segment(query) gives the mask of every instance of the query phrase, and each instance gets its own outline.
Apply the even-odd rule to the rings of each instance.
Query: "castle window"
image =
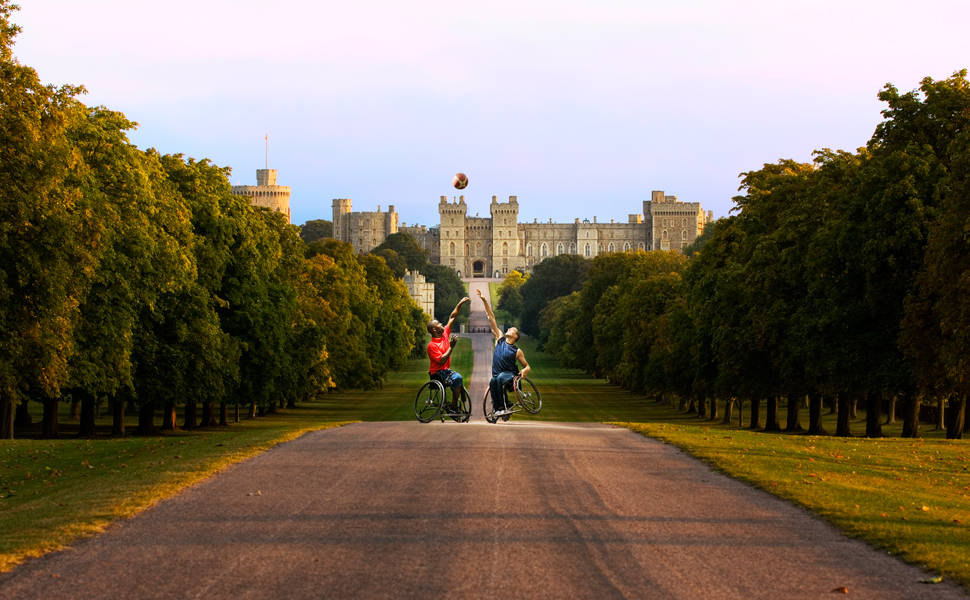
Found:
[[[469,253],[469,244],[466,243],[465,246],[465,255],[467,256]]]
[[[503,252],[503,255],[508,255],[508,244],[507,242],[503,242],[502,248]],[[685,234],[686,236],[686,231]]]
[[[455,244],[454,242],[450,242],[449,250],[449,254],[453,256],[455,253]]]
[[[528,257],[532,257],[533,255],[533,248],[531,243],[528,243],[526,249],[526,256]]]
[[[557,256],[563,254],[564,252],[564,246],[562,243],[558,243],[560,244],[557,244],[556,253]]]
[[[645,246],[643,242],[639,242],[637,248],[639,250],[644,250],[645,248]]]
[[[661,239],[663,240],[667,240],[668,238],[668,233],[666,229],[662,231]]]
[[[629,251],[632,249],[631,245],[629,242],[625,242],[623,248],[624,252]]]
[[[544,259],[548,257],[548,248],[547,244],[543,242],[540,247],[540,257]]]
[[[476,242],[476,255],[480,255],[481,253],[481,242]]]
[[[682,221],[682,226],[685,227],[687,226],[687,218],[684,218]]]
[[[569,248],[569,253],[572,254],[576,254],[576,247],[575,243],[571,242],[570,241]]]
[[[610,242],[608,246],[608,251],[611,252],[615,252],[615,246],[613,242]]]
[[[686,241],[688,238],[688,232],[685,230],[683,230],[682,233],[682,240]]]
[[[584,255],[586,257],[590,257],[591,255],[591,251],[590,244],[586,242],[585,246]]]

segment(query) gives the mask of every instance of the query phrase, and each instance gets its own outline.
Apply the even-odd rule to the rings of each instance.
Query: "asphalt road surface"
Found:
[[[0,598],[469,598],[833,598],[844,585],[850,598],[968,598],[961,589],[949,584],[927,585],[917,582],[928,575],[845,536],[800,509],[718,474],[674,448],[619,428],[590,424],[529,423],[513,419],[510,423],[362,423],[310,434],[237,465],[131,519],[115,524],[105,533],[0,575]]]

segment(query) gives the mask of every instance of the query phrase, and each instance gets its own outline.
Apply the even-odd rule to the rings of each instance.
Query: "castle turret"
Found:
[[[441,196],[438,209],[440,226],[440,263],[449,266],[460,273],[464,267],[466,258],[465,241],[467,207],[464,196],[459,196],[458,202],[448,202],[446,196]]]
[[[510,268],[510,260],[519,255],[518,216],[518,209],[517,196],[509,196],[509,203],[500,203],[494,195],[490,207],[492,222],[492,255],[493,275],[500,276],[509,272]]]
[[[338,240],[350,242],[349,221],[346,216],[350,215],[352,208],[352,201],[348,198],[343,198],[339,199],[333,199],[332,204],[332,223],[333,237]]]
[[[245,185],[232,186],[231,190],[234,195],[248,197],[253,205],[267,208],[284,214],[290,223],[290,205],[291,187],[277,185],[277,169],[257,169],[257,185],[253,186]]]

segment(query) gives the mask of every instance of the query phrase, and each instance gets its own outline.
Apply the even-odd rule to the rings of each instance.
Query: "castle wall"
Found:
[[[441,195],[438,206],[439,223],[437,227],[412,226],[400,228],[409,233],[428,254],[430,262],[451,267],[463,277],[476,276],[501,277],[513,270],[527,271],[546,258],[563,254],[576,254],[590,259],[604,253],[638,250],[682,250],[696,239],[714,216],[703,211],[699,203],[681,202],[661,191],[653,191],[650,200],[644,201],[642,214],[628,214],[626,222],[602,222],[576,219],[573,223],[538,222],[522,223],[518,221],[519,208],[516,196],[510,196],[508,202],[499,202],[494,195],[491,200],[489,217],[469,216],[464,196],[450,199]],[[353,213],[350,199],[335,199],[333,220],[335,237],[352,243],[358,252],[368,252],[383,241],[386,236],[397,231],[397,215],[391,205],[388,212]]]
[[[352,199],[334,199],[332,208],[333,212],[333,224],[334,238],[352,244],[357,252],[365,253],[380,245],[388,235],[398,232],[399,214],[395,212],[395,207],[390,205],[387,212],[382,212],[379,205],[376,212],[352,212]]]
[[[434,314],[435,290],[434,284],[426,281],[425,277],[417,272],[406,271],[403,280],[408,289],[410,297],[425,313],[430,320]]]

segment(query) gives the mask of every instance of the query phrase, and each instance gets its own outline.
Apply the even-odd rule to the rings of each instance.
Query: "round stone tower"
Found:
[[[232,193],[235,195],[248,197],[253,205],[264,207],[284,214],[290,223],[290,205],[291,187],[277,185],[277,169],[257,169],[257,185],[253,186],[245,185],[232,186]]]

